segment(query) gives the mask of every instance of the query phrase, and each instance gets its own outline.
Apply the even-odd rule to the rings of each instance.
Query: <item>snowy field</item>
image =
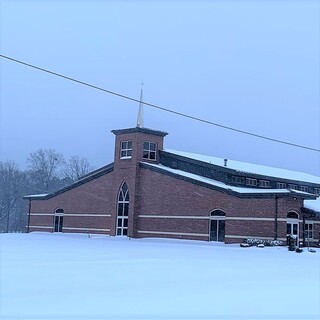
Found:
[[[31,233],[33,234],[0,234],[0,319],[171,319],[320,319],[320,250],[313,254],[306,250],[302,253],[289,252],[286,247],[241,248],[237,245],[226,245],[203,242],[154,239],[132,239],[113,237],[60,234]]]

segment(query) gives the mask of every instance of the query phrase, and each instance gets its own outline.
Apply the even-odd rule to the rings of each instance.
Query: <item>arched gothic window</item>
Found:
[[[127,235],[128,225],[129,202],[129,191],[126,182],[124,182],[121,186],[121,187],[118,194],[117,209],[117,235]]]

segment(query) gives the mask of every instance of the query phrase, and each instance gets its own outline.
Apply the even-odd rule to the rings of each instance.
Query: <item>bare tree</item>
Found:
[[[15,228],[21,228],[20,224],[23,219],[21,219],[23,214],[21,210],[22,196],[25,189],[26,181],[26,175],[18,169],[15,163],[11,161],[8,161],[4,163],[0,162],[0,226],[1,230],[6,230],[6,232],[9,232],[9,227],[15,225]]]
[[[90,165],[87,159],[82,157],[76,156],[72,156],[68,161],[64,163],[64,167],[63,172],[64,177],[73,180],[71,181],[75,181],[77,180],[82,176],[93,170],[93,169]]]
[[[63,155],[57,152],[53,149],[39,149],[31,154],[27,161],[31,170],[30,173],[33,179],[37,184],[40,190],[46,192],[51,191],[54,187],[54,180],[59,176],[58,168],[64,163]]]

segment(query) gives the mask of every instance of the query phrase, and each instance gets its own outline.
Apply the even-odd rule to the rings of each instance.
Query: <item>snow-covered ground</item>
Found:
[[[305,249],[303,253],[288,252],[287,247],[241,248],[237,245],[228,245],[191,241],[156,239],[133,239],[113,237],[60,234],[30,233],[32,234],[0,234],[0,319],[174,319],[320,319],[320,249],[315,253],[310,253]]]

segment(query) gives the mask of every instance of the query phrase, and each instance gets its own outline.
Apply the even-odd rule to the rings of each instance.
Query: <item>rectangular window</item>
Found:
[[[145,159],[152,160],[156,160],[156,143],[146,141],[144,142],[143,157]]]
[[[277,182],[277,189],[286,189],[286,183]]]
[[[288,184],[288,188],[290,189],[294,189],[297,190],[298,188],[298,186],[294,184]]]
[[[251,186],[257,186],[257,179],[247,178],[246,179],[246,185]]]
[[[231,179],[232,183],[237,184],[244,184],[244,178],[242,177],[232,176]]]
[[[270,186],[270,182],[266,180],[260,180],[259,182],[259,186],[262,187],[268,188]]]
[[[292,234],[294,235],[298,235],[298,224],[294,223],[293,225],[292,223]]]
[[[305,223],[305,229],[304,227],[305,237],[307,239],[313,239],[313,224],[311,223]]]
[[[132,157],[132,141],[123,141],[121,142],[120,159],[128,159]]]
[[[306,186],[300,186],[300,191],[307,192],[309,191],[309,188]]]
[[[320,195],[320,188],[314,188],[314,194],[316,194]]]
[[[287,224],[287,235],[291,234],[291,224]]]

